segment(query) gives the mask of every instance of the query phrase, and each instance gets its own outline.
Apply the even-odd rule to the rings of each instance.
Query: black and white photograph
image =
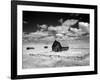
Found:
[[[21,1],[23,2],[18,1],[20,2],[13,2],[12,5],[12,15],[13,13],[12,20],[12,47],[12,78],[16,78],[15,75],[17,75],[17,78],[26,78],[31,77],[29,78],[47,77],[66,76],[75,75],[96,74],[97,72],[97,44],[96,40],[97,38],[96,32],[97,28],[97,16],[96,11],[97,13],[97,7],[95,6],[89,5],[85,5],[65,4],[56,3],[28,2],[29,3]]]
[[[44,12],[27,11],[23,11],[23,29],[22,44],[23,48],[22,59],[22,67],[23,69],[32,68],[40,68],[59,67],[85,66],[89,66],[90,64],[90,46],[89,48],[90,42],[90,23],[89,19],[90,15],[89,14],[71,13],[62,13]]]

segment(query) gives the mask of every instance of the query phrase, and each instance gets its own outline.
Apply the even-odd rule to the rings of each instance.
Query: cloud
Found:
[[[63,19],[62,18],[57,21],[60,22],[62,24],[63,23]]]
[[[65,21],[61,24],[64,26],[70,26],[75,24],[79,21],[75,19],[69,19]]]
[[[79,22],[79,28],[83,31],[81,32],[85,32],[90,33],[90,27],[89,23],[85,22]]]
[[[82,34],[90,33],[89,28],[89,23],[83,22],[79,22],[79,29],[75,28],[70,28],[71,32],[72,31],[79,36],[84,35]]]
[[[56,36],[56,38],[67,39],[73,37],[74,38],[80,36],[82,36],[82,34],[87,33],[89,33],[89,23],[83,22],[79,22],[78,26],[79,24],[79,29],[75,28],[72,28],[71,25],[74,25],[79,21],[74,19],[70,19],[65,21],[61,24],[63,25],[57,26],[51,26],[53,25],[49,26],[45,25],[47,24],[39,25],[38,26],[40,29],[35,32],[34,32],[27,34],[23,33],[24,37],[28,38],[27,37],[30,39],[32,39],[39,40],[37,39],[46,40],[50,40],[53,39],[51,40],[55,39]],[[70,32],[69,30],[70,27]]]
[[[52,30],[56,31],[56,27],[52,26],[49,26],[48,29],[48,31],[54,31]]]
[[[35,37],[47,36],[48,34],[48,32],[37,31],[32,33],[31,33],[28,35]]]
[[[48,27],[46,24],[42,24],[42,25],[37,24],[37,26],[39,29],[39,30],[43,32],[43,31],[47,31]]]
[[[35,31],[37,32],[32,32],[28,34],[23,33],[23,38],[33,39],[37,39],[43,37],[48,36],[48,32],[47,32]]]
[[[49,28],[48,26],[48,31],[57,31],[55,32],[59,34],[66,33],[67,33],[69,28],[70,27],[62,26],[58,26],[52,27],[54,26],[50,26]]]
[[[72,24],[73,26],[75,24],[79,21],[74,19],[69,19],[63,22],[62,23],[62,19],[61,18],[62,25],[58,26],[53,27],[55,26],[50,26],[48,27],[48,31],[56,31],[57,34],[66,34],[70,31],[68,31]]]
[[[56,34],[57,37],[64,37],[64,35],[62,34]]]
[[[40,28],[45,29],[48,27],[46,24],[42,24],[44,25],[39,25]]]
[[[64,34],[68,33],[68,28],[69,30],[70,26],[75,24],[79,21],[74,19],[69,19],[63,22],[63,20],[61,18],[62,25],[58,26],[54,26],[50,25],[52,26],[47,26],[46,24],[40,25],[37,26],[42,29],[39,30],[42,32],[46,31],[49,32],[49,33],[54,35],[55,33],[55,35],[58,34]]]
[[[60,26],[49,26],[48,28],[48,32],[52,32],[50,33],[54,35],[52,36],[61,37],[59,38],[67,36],[74,37],[76,37],[81,36],[86,33],[89,33],[89,23],[81,22],[79,22],[78,27],[79,25],[79,29],[75,28],[72,28],[71,25],[75,25],[78,21],[79,20],[69,19],[71,20],[67,20]],[[70,32],[69,30],[70,27]]]

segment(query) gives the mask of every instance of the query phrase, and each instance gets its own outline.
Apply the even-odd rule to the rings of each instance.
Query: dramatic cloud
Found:
[[[54,38],[58,39],[56,38],[63,39],[68,39],[70,37],[71,39],[71,37],[75,38],[79,36],[81,36],[86,33],[89,33],[89,23],[81,22],[80,21],[79,23],[78,20],[73,19],[67,20],[63,22],[62,18],[61,20],[59,21],[63,24],[59,26],[54,26],[50,25],[52,26],[47,26],[46,24],[40,25],[38,25],[39,30],[35,31],[37,32],[33,32],[29,34],[27,34],[23,33],[24,37],[29,37],[31,39],[39,39],[46,40],[44,39],[48,40],[52,39],[53,41]],[[70,27],[73,25],[74,26],[77,22],[78,22],[78,28],[79,26],[79,29],[77,28]]]
[[[79,25],[79,29],[75,28],[70,28],[71,32],[72,31],[79,36],[80,36],[87,33],[89,34],[89,23],[81,22],[80,21],[78,27]]]
[[[78,21],[78,20],[73,19],[69,19],[63,22],[63,19],[58,20],[62,23],[60,26],[50,26],[48,27],[48,31],[55,31],[57,35],[58,34],[66,34],[70,31],[68,31],[71,26],[76,24]]]

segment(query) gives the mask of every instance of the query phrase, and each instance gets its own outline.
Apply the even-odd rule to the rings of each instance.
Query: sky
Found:
[[[64,21],[68,19],[78,19],[79,21],[88,22],[89,24],[89,14],[84,14],[76,13],[78,14],[72,13],[60,13],[56,12],[58,13],[54,12],[43,12],[29,11],[23,11],[23,32],[31,33],[29,32],[35,32],[39,29],[37,25],[41,25],[46,24],[48,26],[58,26],[62,24],[58,21],[61,19]]]

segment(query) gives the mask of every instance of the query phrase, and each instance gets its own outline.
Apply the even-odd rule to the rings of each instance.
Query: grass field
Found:
[[[68,67],[72,66],[70,67],[75,66],[88,66],[90,62],[89,57],[90,57],[89,48],[89,38],[86,37],[86,38],[75,40],[64,40],[63,39],[62,44],[64,44],[65,47],[66,45],[69,46],[69,50],[67,51],[57,52],[53,52],[51,48],[52,44],[53,44],[53,40],[49,41],[50,40],[36,41],[37,42],[33,41],[29,42],[30,41],[26,42],[23,42],[23,47],[22,62],[22,67],[23,69],[32,68],[38,68],[53,67]],[[34,47],[34,49],[27,50],[27,47]],[[46,48],[45,50],[44,46],[48,46],[47,50]]]

